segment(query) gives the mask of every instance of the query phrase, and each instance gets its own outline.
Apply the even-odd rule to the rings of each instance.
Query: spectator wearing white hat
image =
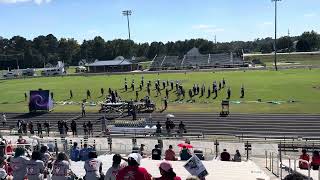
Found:
[[[176,174],[173,170],[173,168],[171,164],[167,161],[163,161],[163,162],[159,164],[159,169],[161,176],[162,177],[157,178],[153,178],[153,180],[180,180],[182,179],[178,176],[176,176]]]
[[[116,180],[122,180],[126,179],[135,180],[151,180],[151,176],[144,167],[139,167],[141,162],[142,157],[140,154],[136,153],[133,153],[128,156],[128,166],[124,168],[119,171],[116,177]]]

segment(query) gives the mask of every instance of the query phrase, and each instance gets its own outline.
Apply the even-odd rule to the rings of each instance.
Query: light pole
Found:
[[[274,59],[275,68],[276,72],[278,70],[277,65],[277,43],[276,45],[277,41],[277,2],[282,0],[270,0],[275,3],[275,31],[274,46],[274,52],[275,50]]]
[[[127,17],[128,28],[129,40],[131,40],[130,33],[130,25],[129,16],[133,15],[132,14],[132,11],[130,10],[126,10],[121,12],[123,13],[122,14]]]

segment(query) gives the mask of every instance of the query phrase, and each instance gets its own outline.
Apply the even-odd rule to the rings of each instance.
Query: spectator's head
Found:
[[[186,149],[186,146],[183,146],[183,149]]]
[[[41,160],[41,153],[38,151],[33,151],[32,154],[31,159],[34,160]]]
[[[285,177],[284,180],[304,180],[304,177],[302,175],[295,173],[291,174],[290,174]]]
[[[41,153],[46,153],[48,151],[48,147],[44,145],[42,147],[41,145],[40,152]]]
[[[303,154],[306,154],[307,152],[304,148],[302,151]]]
[[[158,149],[159,147],[158,143],[157,145],[156,143],[155,148]]]
[[[176,175],[174,171],[173,170],[172,166],[169,162],[165,161],[161,163],[160,163],[159,167],[160,173],[162,176],[167,177],[171,179],[175,177],[176,177]]]
[[[133,153],[129,155],[128,158],[128,165],[131,166],[139,166],[142,158],[140,154],[136,153]]]
[[[181,122],[180,120],[180,124],[183,124],[182,120]]]
[[[14,158],[15,157],[16,158],[22,156],[26,155],[25,154],[25,149],[22,147],[17,147],[15,150]]]
[[[75,141],[73,144],[74,147],[77,147],[78,145],[77,141],[76,143]]]
[[[115,165],[119,165],[121,163],[121,159],[122,159],[120,154],[115,154],[113,157],[113,164]]]
[[[88,146],[85,142],[84,147],[84,148],[88,148],[86,147]]]
[[[145,145],[143,144],[141,144],[141,147],[145,147]]]
[[[66,160],[64,161],[69,161],[68,157],[64,152],[60,152],[57,156],[57,161],[61,161]]]
[[[97,152],[95,151],[90,151],[88,154],[88,158],[90,159],[95,158],[97,158]]]
[[[222,150],[225,152],[227,152],[227,150],[225,149]]]
[[[21,135],[19,135],[19,139],[22,139],[24,137]]]
[[[240,155],[240,154],[239,150],[236,150],[236,154],[239,155]]]
[[[169,145],[169,149],[173,149],[172,145]]]
[[[158,122],[157,120],[157,124],[160,124],[159,120]]]
[[[185,180],[201,180],[196,176],[190,176]]]
[[[319,155],[319,151],[315,150],[313,153],[313,156],[318,157]]]

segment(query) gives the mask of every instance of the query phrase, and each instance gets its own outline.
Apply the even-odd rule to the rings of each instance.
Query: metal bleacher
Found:
[[[232,53],[209,54],[202,54],[198,53],[194,54],[187,54],[182,57],[176,56],[155,56],[152,62],[150,70],[176,69],[197,68],[221,68],[219,67],[225,68],[240,67],[244,65],[243,59],[235,53],[230,52]]]

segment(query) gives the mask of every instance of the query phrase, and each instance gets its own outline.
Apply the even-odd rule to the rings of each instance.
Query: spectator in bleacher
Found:
[[[296,173],[293,173],[288,175],[283,179],[286,180],[305,180],[304,176],[300,174]]]
[[[24,139],[22,135],[19,135],[19,137],[17,141],[17,144],[26,144],[26,140]]]
[[[305,149],[302,150],[302,156],[301,154],[299,159],[305,160],[309,162],[310,160],[310,158]],[[299,161],[299,168],[302,169],[308,169],[308,165],[309,167],[308,163]]]
[[[234,156],[233,161],[237,162],[241,162],[241,155],[239,151],[240,150],[236,150],[236,152]]]
[[[0,158],[0,180],[6,180],[8,177],[8,175],[6,171],[5,159],[4,158]]]
[[[220,160],[223,161],[230,161],[230,155],[225,148],[222,153],[220,155]]]
[[[23,133],[26,134],[27,134],[27,122],[23,120],[22,121],[21,125]]]
[[[181,121],[180,121],[178,133],[181,134],[186,133],[186,129],[184,123]]]
[[[173,152],[173,148],[172,145],[169,145],[169,150],[168,148],[165,152],[165,160],[170,161],[176,161],[177,160],[174,150]]]
[[[161,126],[162,126],[159,121],[158,121],[156,125],[156,132],[157,134],[161,134]]]
[[[113,157],[113,162],[111,167],[107,170],[104,180],[116,180],[116,176],[118,173],[121,167],[120,165],[122,158],[120,154],[115,154]]]
[[[98,180],[102,177],[100,176],[105,176],[102,173],[102,163],[101,161],[97,159],[97,153],[94,151],[90,151],[88,155],[89,158],[86,162],[85,160],[84,168],[86,172],[85,176],[83,177],[87,180]]]
[[[153,178],[153,180],[180,180],[182,179],[178,176],[176,176],[176,174],[173,170],[172,166],[169,162],[165,161],[161,163],[160,162],[159,168],[159,172],[160,170],[161,177],[157,178]]]
[[[5,156],[6,152],[5,153],[6,149],[5,151],[6,147],[6,143],[1,137],[0,140],[0,159],[1,159]]]
[[[72,161],[76,161],[75,162],[80,160],[80,148],[78,147],[78,143],[76,142],[74,142],[73,146],[70,153],[70,158]]]
[[[57,159],[53,162],[52,175],[52,180],[66,180],[71,177],[69,175],[71,171],[70,169],[70,165],[69,160],[67,156],[64,152],[61,152],[57,155]]]
[[[58,124],[58,130],[61,136],[63,133],[63,126],[62,121],[59,120],[57,124]]]
[[[183,146],[182,150],[180,152],[180,159],[184,161],[187,160],[189,160],[191,158],[191,154],[188,148],[185,147],[187,146]]]
[[[162,155],[161,149],[160,149],[158,144],[156,144],[154,149],[152,151],[152,160],[161,160],[161,153]]]
[[[68,125],[67,121],[63,121],[64,132],[67,136],[69,128]]]
[[[44,124],[45,130],[47,134],[47,136],[49,136],[50,130],[50,123],[46,120]]]
[[[185,180],[201,180],[196,176],[190,176]]]
[[[4,113],[2,113],[2,122],[4,128],[5,126],[7,121],[6,114]]]
[[[88,130],[88,135],[91,136],[89,135],[93,136],[93,125],[90,120],[89,120],[87,124]]]
[[[42,135],[42,127],[40,122],[38,120],[37,125],[38,136]]]
[[[48,147],[44,145],[42,147],[41,145],[40,152],[40,156],[42,161],[43,161],[45,166],[47,166],[49,162],[52,158],[48,150]]]
[[[93,149],[87,147],[89,146],[85,143],[84,146],[80,151],[80,152],[79,156],[81,161],[85,161],[88,160],[89,157],[88,156],[89,152]]]
[[[13,170],[13,176],[14,180],[24,180],[25,177],[27,173],[27,164],[29,160],[25,155],[25,149],[22,147],[18,147],[15,149],[15,153],[14,156],[11,160],[10,164]]]
[[[44,163],[41,159],[41,155],[39,151],[34,151],[32,154],[31,159],[27,164],[27,174],[28,180],[43,180],[44,178],[44,173],[43,175],[45,168]]]
[[[139,154],[143,157],[145,157],[146,156],[144,147],[146,146],[143,144],[141,144],[139,150]]]
[[[141,155],[137,153],[133,153],[128,156],[128,166],[121,169],[118,173],[116,177],[116,180],[122,180],[126,179],[135,180],[151,180],[151,176],[145,168],[141,167],[139,167],[142,159]]]
[[[28,127],[31,135],[32,134],[33,135],[34,134],[34,130],[33,123],[31,120],[28,124]]]
[[[170,134],[170,130],[171,130],[170,126],[171,122],[170,121],[168,117],[165,123],[167,134]]]
[[[88,128],[86,123],[84,121],[83,126],[84,135],[87,135],[88,133]]]
[[[320,160],[320,158],[319,151],[314,151],[313,153],[311,165],[313,170],[319,170]]]
[[[77,125],[75,121],[76,120],[72,120],[71,125],[72,135],[75,136],[77,135]]]

